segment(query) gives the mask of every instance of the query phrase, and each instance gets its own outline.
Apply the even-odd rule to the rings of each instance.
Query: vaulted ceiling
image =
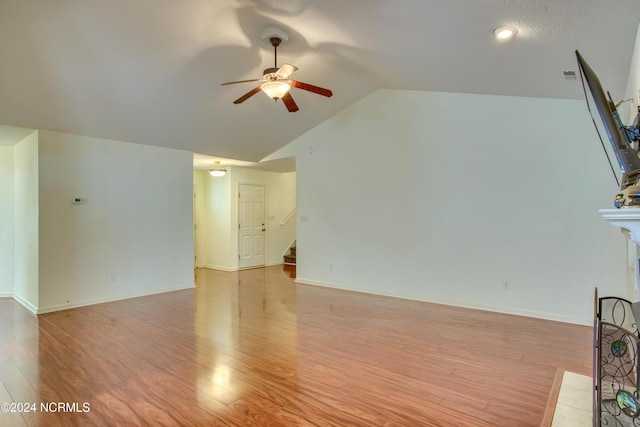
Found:
[[[110,139],[182,149],[206,155],[256,162],[376,89],[429,90],[534,97],[578,99],[584,96],[579,81],[563,80],[563,70],[577,70],[574,52],[578,48],[615,98],[623,95],[640,17],[640,2],[629,0],[211,0],[0,0],[0,125],[53,130]],[[278,66],[288,62],[299,67],[295,79],[333,90],[331,99],[293,88],[291,92],[301,110],[292,113],[260,92],[239,106],[232,102],[258,84],[254,83],[220,86],[223,82],[261,77],[263,69],[273,66],[273,49],[262,33],[269,26],[278,26],[290,36],[278,49]],[[518,28],[515,39],[504,43],[493,38],[492,29],[506,24]],[[459,111],[461,123],[468,112],[462,104]]]

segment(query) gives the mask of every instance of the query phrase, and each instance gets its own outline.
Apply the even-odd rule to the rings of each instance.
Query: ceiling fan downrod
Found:
[[[270,40],[271,43],[274,48],[274,68],[278,69],[277,62],[277,48],[280,44],[282,40],[278,37],[271,37]]]

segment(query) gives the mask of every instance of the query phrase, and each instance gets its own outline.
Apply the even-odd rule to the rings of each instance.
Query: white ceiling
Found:
[[[183,0],[0,0],[0,125],[48,129],[84,135],[188,150],[199,154],[256,162],[376,89],[430,90],[520,96],[578,99],[584,96],[579,82],[563,80],[562,70],[576,70],[574,50],[578,48],[616,99],[623,95],[640,17],[639,0]],[[327,98],[296,89],[291,92],[301,111],[289,114],[283,105],[259,93],[239,106],[231,103],[255,86],[254,82],[221,87],[222,82],[262,77],[262,69],[273,66],[273,51],[268,42],[260,39],[264,29],[274,24],[288,32],[290,39],[278,50],[278,66],[288,62],[299,67],[294,79],[332,89],[335,96]],[[519,35],[511,42],[497,42],[490,31],[503,24],[518,27]],[[473,114],[460,105],[461,127],[466,114]]]

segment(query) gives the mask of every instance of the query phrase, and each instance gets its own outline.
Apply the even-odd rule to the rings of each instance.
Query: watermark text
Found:
[[[89,402],[7,402],[0,402],[0,413],[27,413],[31,412],[52,413],[90,413],[91,407]]]

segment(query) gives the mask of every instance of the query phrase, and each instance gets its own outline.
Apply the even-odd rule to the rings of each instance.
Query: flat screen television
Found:
[[[621,122],[613,102],[605,93],[596,74],[577,50],[575,51],[581,74],[588,87],[601,120],[608,137],[622,173],[622,178],[620,182],[620,189],[625,192],[629,205],[640,205],[640,188],[638,184],[640,177],[640,159],[637,152],[632,146],[629,134]]]

